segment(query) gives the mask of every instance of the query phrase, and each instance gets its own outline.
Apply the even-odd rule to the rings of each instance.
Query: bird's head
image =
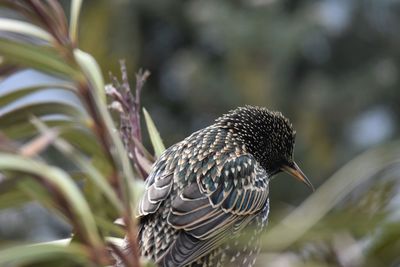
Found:
[[[293,157],[293,153],[295,141],[295,132],[289,120],[283,116],[280,112],[270,111],[266,108],[250,106],[244,106],[231,111],[218,119],[217,122],[220,127],[231,130],[238,139],[242,141],[245,147],[255,158],[267,172],[271,176],[283,171],[293,176],[313,189],[312,185],[308,179],[294,161]]]

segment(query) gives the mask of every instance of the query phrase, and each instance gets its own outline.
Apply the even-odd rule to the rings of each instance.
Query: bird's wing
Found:
[[[156,170],[150,174],[145,183],[146,188],[145,189],[144,194],[141,199],[138,206],[138,212],[137,210],[138,217],[142,217],[149,214],[156,212],[162,202],[166,199],[170,192],[172,188],[173,183],[172,182],[173,177],[173,173],[167,170],[167,165],[168,151],[165,152],[155,164],[152,169]]]
[[[166,266],[181,266],[197,260],[222,243],[226,236],[232,235],[249,223],[254,216],[263,208],[267,201],[268,195],[268,183],[267,174],[251,155],[245,155],[230,157],[222,164],[209,167],[207,172],[198,176],[197,183],[193,183],[183,189],[181,193],[173,200],[170,213],[168,217],[168,223],[177,229],[183,230],[163,259]]]

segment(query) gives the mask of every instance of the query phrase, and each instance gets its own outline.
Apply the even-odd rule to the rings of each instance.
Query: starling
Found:
[[[262,229],[266,226],[269,210],[269,181],[272,176],[284,170],[312,188],[312,185],[293,160],[293,152],[295,133],[289,121],[280,112],[273,112],[261,107],[246,106],[235,109],[217,119],[214,124],[198,131],[166,150],[154,164],[152,171],[147,179],[145,192],[138,206],[139,226],[138,238],[141,255],[153,261],[159,266],[253,266],[257,252],[256,240]],[[228,255],[229,247],[237,244],[242,230],[253,225],[252,237],[247,239],[250,244],[234,255]]]

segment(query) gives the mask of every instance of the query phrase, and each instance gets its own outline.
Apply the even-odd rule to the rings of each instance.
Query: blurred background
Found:
[[[400,30],[400,2],[392,0],[281,0],[221,0],[217,1],[199,0],[177,1],[145,0],[84,1],[80,25],[80,47],[92,54],[99,63],[106,78],[110,72],[119,76],[119,59],[126,59],[132,85],[139,67],[152,72],[142,94],[142,103],[152,116],[167,147],[181,140],[191,133],[212,123],[214,119],[231,109],[248,104],[263,106],[280,111],[291,120],[297,132],[295,155],[298,163],[316,187],[320,185],[341,166],[362,152],[399,138],[400,104]],[[49,240],[68,236],[68,226],[45,214],[37,217],[36,209],[24,207],[17,210],[3,211],[0,215],[0,238],[15,239]],[[272,223],[301,203],[312,192],[283,173],[271,182]],[[30,227],[14,227],[21,222],[31,221]],[[391,173],[391,181],[398,181],[399,172]],[[63,1],[66,10],[70,1]]]
[[[399,1],[337,0],[309,1],[293,0],[275,1],[271,0],[213,1],[196,0],[186,1],[120,1],[84,1],[80,37],[81,47],[93,55],[99,62],[106,78],[109,71],[119,75],[118,59],[126,59],[132,83],[136,72],[140,67],[149,70],[151,75],[143,92],[143,104],[153,117],[167,146],[174,144],[195,131],[212,123],[214,119],[231,109],[248,104],[264,106],[281,112],[289,118],[298,132],[295,153],[298,162],[316,186],[320,184],[339,167],[362,151],[395,138],[399,136],[400,104],[399,76],[400,58],[400,33],[397,26],[400,22],[400,5]],[[310,193],[304,186],[283,175],[279,175],[279,180],[272,182],[274,203],[281,202],[296,204]]]

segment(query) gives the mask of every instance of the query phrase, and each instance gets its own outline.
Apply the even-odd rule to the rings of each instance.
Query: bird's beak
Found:
[[[285,165],[280,169],[283,171],[294,177],[305,184],[309,187],[314,191],[315,191],[314,187],[306,176],[301,170],[296,163],[293,162],[293,163],[286,165]]]

